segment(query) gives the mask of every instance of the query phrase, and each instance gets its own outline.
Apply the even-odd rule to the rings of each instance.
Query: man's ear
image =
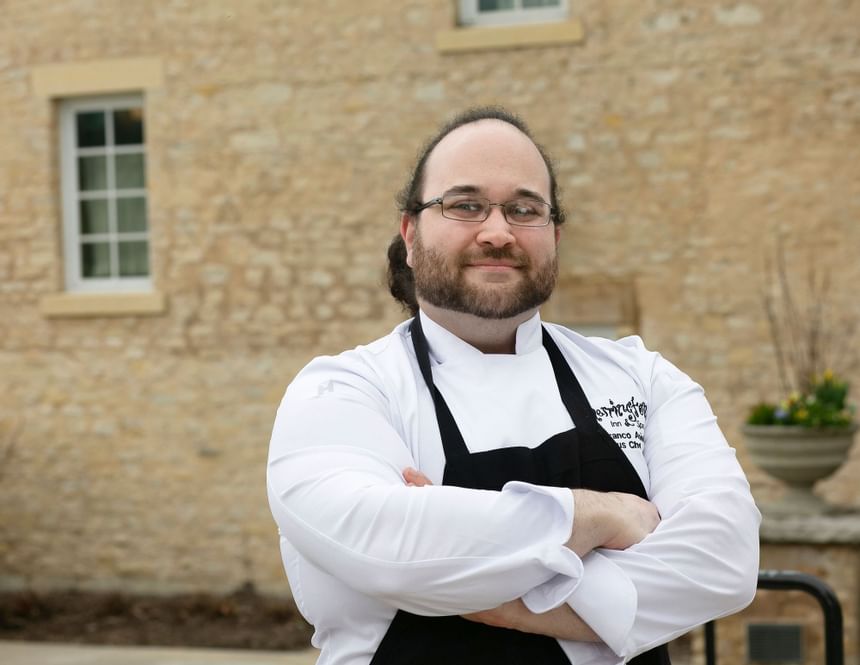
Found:
[[[407,212],[403,212],[401,216],[400,229],[400,234],[403,239],[406,249],[406,263],[411,269],[412,265],[412,250],[416,228],[416,219]]]
[[[561,229],[559,225],[554,224],[554,232],[556,245],[558,245],[561,237]]]

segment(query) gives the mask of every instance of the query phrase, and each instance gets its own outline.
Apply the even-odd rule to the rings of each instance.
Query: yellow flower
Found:
[[[824,371],[823,376],[824,381],[830,381],[834,379],[834,374],[831,369],[830,370],[829,368]]]
[[[808,411],[805,409],[800,409],[795,413],[797,420],[802,421],[807,419],[808,415]]]

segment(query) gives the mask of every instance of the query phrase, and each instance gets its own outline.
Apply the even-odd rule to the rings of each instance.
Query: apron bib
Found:
[[[418,315],[409,326],[420,369],[433,398],[446,461],[442,484],[468,488],[500,491],[505,483],[516,480],[539,485],[632,493],[648,499],[641,480],[626,456],[598,422],[577,379],[545,328],[542,333],[543,345],[549,356],[561,398],[576,427],[551,437],[535,448],[516,446],[470,454],[448,406],[432,380],[428,348]],[[374,665],[571,665],[556,638],[485,625],[455,616],[425,617],[398,610],[370,663]],[[669,665],[668,651],[665,645],[639,655],[629,662],[635,665]]]

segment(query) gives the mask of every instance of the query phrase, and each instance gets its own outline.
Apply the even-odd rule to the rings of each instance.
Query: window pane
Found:
[[[107,200],[103,199],[96,200],[84,200],[80,201],[80,234],[103,233],[109,232]]]
[[[148,261],[148,245],[147,241],[128,241],[119,243],[119,271],[121,276],[129,277],[132,276],[146,276],[149,274]]]
[[[142,109],[138,108],[118,110],[113,111],[115,142],[116,145],[134,145],[143,144],[143,122]]]
[[[146,199],[142,197],[133,197],[131,198],[121,198],[117,199],[117,227],[119,232],[138,232],[147,230]]]
[[[479,0],[478,7],[478,12],[486,12],[502,10],[509,10],[515,8],[515,0]]]
[[[522,4],[523,8],[555,7],[559,7],[561,0],[522,0]]]
[[[116,180],[116,186],[118,189],[127,188],[141,188],[145,186],[144,171],[144,158],[143,154],[124,154],[115,156]]]
[[[82,148],[87,147],[98,147],[105,146],[106,141],[105,128],[105,116],[103,112],[85,112],[76,114],[77,136],[77,146]]]
[[[103,190],[107,188],[106,169],[106,157],[102,156],[78,157],[79,175],[79,187],[81,191]]]
[[[110,245],[107,243],[85,243],[81,245],[81,260],[82,276],[85,278],[91,278],[110,277]]]

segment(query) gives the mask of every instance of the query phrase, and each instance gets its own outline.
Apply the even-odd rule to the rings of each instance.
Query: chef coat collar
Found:
[[[429,349],[431,360],[436,364],[442,364],[454,360],[480,357],[486,355],[500,355],[498,354],[485,354],[478,349],[461,339],[434,321],[423,311],[419,311],[422,326]],[[535,312],[535,315],[521,324],[517,329],[516,335],[515,350],[516,355],[526,354],[542,348],[542,332],[540,314]]]

